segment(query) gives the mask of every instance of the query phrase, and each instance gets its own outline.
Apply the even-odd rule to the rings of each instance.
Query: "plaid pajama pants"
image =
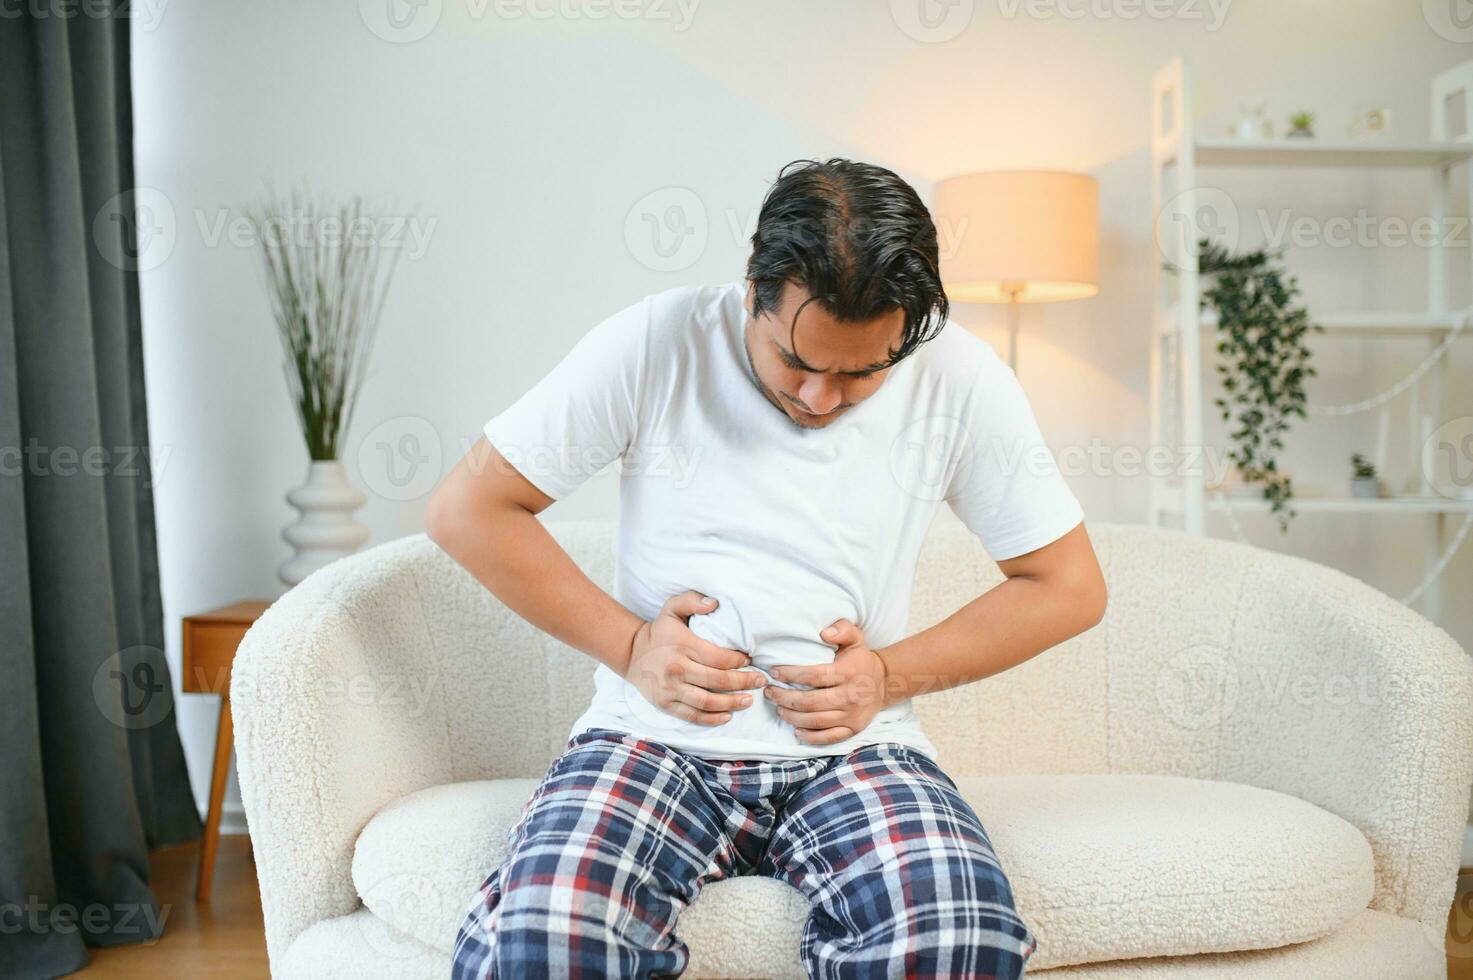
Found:
[[[509,853],[478,894],[456,940],[453,978],[676,977],[685,969],[689,952],[676,935],[677,917],[707,882],[750,873],[779,878],[800,889],[814,905],[802,933],[801,955],[812,978],[1018,978],[1037,943],[1014,909],[1011,889],[977,816],[939,766],[924,754],[893,743],[873,744],[841,756],[778,762],[704,760],[625,733],[596,728],[576,735],[548,771],[511,832]]]

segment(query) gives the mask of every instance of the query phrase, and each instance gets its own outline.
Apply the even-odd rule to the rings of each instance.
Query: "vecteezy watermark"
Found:
[[[467,0],[467,7],[473,18],[482,17],[488,9],[498,18],[504,20],[578,20],[601,21],[611,18],[628,21],[668,22],[675,33],[682,33],[691,26],[701,0]]]
[[[580,482],[601,472],[617,461],[620,476],[669,481],[674,489],[687,490],[696,478],[705,448],[698,444],[668,443],[633,446],[621,453],[606,446],[573,444],[547,445],[512,445],[503,443],[497,447],[506,463],[539,487],[545,479],[560,483],[569,480]],[[472,466],[485,466],[483,461]]]
[[[1263,240],[1268,248],[1276,250],[1286,247],[1375,248],[1434,247],[1469,248],[1469,220],[1465,217],[1436,218],[1429,216],[1372,215],[1362,207],[1355,214],[1324,217],[1298,214],[1288,208],[1276,212],[1260,208],[1256,213]]]
[[[389,873],[365,886],[361,884],[363,904],[375,915],[365,920],[361,920],[360,933],[365,945],[372,953],[389,960],[408,959],[423,955],[423,942],[403,932],[401,924],[408,920],[427,920],[438,923],[452,921],[470,905],[470,899],[463,895],[451,896],[427,873],[412,871],[397,871]]]
[[[443,0],[359,0],[358,6],[360,18],[369,31],[383,40],[393,43],[410,43],[423,39],[438,25],[443,11]]]
[[[1185,22],[1201,21],[1206,32],[1217,32],[1224,23],[1232,0],[997,0],[998,10],[1004,18],[1010,20],[1023,16],[1036,20],[1061,19],[1074,21],[1087,19],[1101,21],[1171,20]]]
[[[438,222],[437,218],[410,214],[362,215],[346,222],[336,214],[311,214],[302,210],[272,216],[259,224],[247,216],[226,208],[211,209],[195,209],[194,219],[201,240],[206,248],[217,248],[224,244],[242,248],[254,248],[264,243],[278,245],[340,247],[377,245],[389,249],[403,249],[405,258],[415,261],[426,254]]]
[[[890,11],[892,20],[901,31],[916,41],[932,44],[944,43],[961,35],[971,23],[975,14],[975,0],[891,0]]]
[[[1443,39],[1457,43],[1473,43],[1473,4],[1466,0],[1422,0],[1422,12],[1424,20],[1433,31]]]
[[[955,474],[962,469],[969,469],[974,455],[968,427],[957,417],[939,414],[926,416],[909,423],[892,441],[889,453],[889,464],[892,477],[901,489],[914,498],[925,501],[938,501],[944,499],[952,488]]]
[[[267,243],[332,246],[377,244],[385,249],[402,249],[406,259],[417,260],[427,253],[439,219],[410,213],[363,216],[346,222],[336,214],[310,216],[305,210],[274,216],[259,225],[246,215],[226,207],[196,208],[183,218],[165,193],[152,187],[137,187],[112,196],[93,217],[91,229],[95,246],[105,263],[126,271],[148,272],[163,265],[176,251],[182,234],[192,229],[205,249],[227,246],[248,249]]]
[[[1254,703],[1272,705],[1347,707],[1353,705],[1374,706],[1400,702],[1419,689],[1423,695],[1434,695],[1439,684],[1434,676],[1365,668],[1351,671],[1319,671],[1288,662],[1267,665],[1259,664],[1241,671],[1245,686],[1252,688]]]
[[[664,187],[651,192],[636,201],[626,214],[624,225],[624,238],[630,254],[643,266],[655,272],[673,272],[690,268],[700,259],[706,250],[709,235],[709,223],[706,207],[698,194],[686,187]]]
[[[1424,444],[1421,459],[1424,476],[1429,486],[1439,495],[1453,500],[1473,500],[1473,416],[1463,416],[1449,421],[1438,427]]]
[[[94,702],[103,716],[118,727],[130,730],[145,729],[164,721],[172,713],[173,701],[167,679],[166,659],[162,650],[145,644],[122,649],[105,659],[94,672],[92,687]]]
[[[1096,437],[1088,445],[1069,445],[1060,448],[1055,456],[1058,471],[1067,478],[1090,477],[1120,477],[1127,478],[1147,476],[1156,478],[1183,477],[1200,473],[1209,486],[1221,485],[1233,463],[1226,451],[1214,446],[1179,446],[1157,445],[1143,447],[1130,444],[1111,445]],[[1005,461],[1019,455],[1015,452],[998,454]]]
[[[1281,658],[1245,660],[1210,642],[1188,647],[1168,658],[1156,672],[1156,693],[1159,709],[1175,726],[1191,731],[1215,727],[1227,721],[1242,702],[1261,707],[1305,709],[1396,704],[1435,695],[1441,681],[1434,675],[1369,664],[1346,670],[1317,669],[1313,664],[1295,660],[1293,647],[1286,644]]]
[[[25,902],[0,903],[0,935],[12,936],[26,933],[37,935],[52,933],[71,934],[81,931],[89,935],[107,935],[120,938],[134,936],[143,937],[145,946],[161,937],[172,908],[170,904],[156,906],[145,903],[92,903],[79,907],[70,903],[46,903],[38,896],[30,895]]]
[[[491,16],[504,21],[601,21],[610,19],[667,23],[676,34],[688,30],[694,19],[701,0],[465,0],[462,11],[474,22]],[[371,33],[386,41],[399,44],[422,40],[439,25],[443,12],[443,0],[359,0],[359,17]]]
[[[27,17],[37,20],[68,20],[78,18],[103,19],[121,19],[131,22],[134,30],[151,31],[158,27],[168,0],[95,0],[0,0],[0,21]]]
[[[1200,257],[1201,241],[1206,240],[1230,250],[1237,246],[1240,235],[1239,212],[1233,199],[1226,191],[1212,187],[1201,187],[1180,191],[1164,202],[1155,222],[1155,238],[1162,256],[1169,262],[1177,262],[1189,257]]]
[[[116,268],[126,271],[149,271],[162,265],[173,253],[177,240],[177,222],[173,205],[163,192],[151,187],[137,187],[120,192],[107,200],[93,217],[91,230],[94,242],[103,260]]]
[[[1021,438],[973,438],[970,427],[961,420],[944,414],[920,418],[904,428],[891,444],[889,458],[892,477],[906,493],[923,500],[940,500],[984,483],[1001,486],[1020,474],[1037,479],[1048,479],[1056,473],[1065,477],[1125,478],[1144,477],[1167,478],[1201,475],[1208,485],[1221,485],[1233,463],[1225,451],[1212,446],[1112,445],[1096,437],[1087,444],[1065,445],[1055,453],[1037,440]]]
[[[1238,702],[1240,684],[1236,665],[1223,651],[1208,643],[1188,647],[1171,656],[1157,672],[1155,690],[1158,707],[1166,718],[1179,727],[1191,731],[1215,727],[1231,716]]]
[[[320,677],[312,682],[310,694],[315,705],[332,708],[386,708],[396,717],[414,719],[422,717],[436,698],[438,683],[437,676],[423,672],[361,671]],[[302,693],[299,689],[285,690],[286,681],[279,684],[271,678],[250,674],[238,674],[229,680],[231,701],[237,705],[270,702]],[[216,686],[202,677],[207,690]]]
[[[1473,871],[1463,870],[1458,874],[1449,920],[1445,931],[1426,925],[1422,927],[1429,943],[1433,948],[1443,950],[1447,957],[1459,959],[1473,958]]]
[[[0,476],[69,477],[73,476],[145,478],[145,486],[154,486],[161,480],[172,453],[172,446],[46,446],[31,436],[23,446],[0,446]]]
[[[438,431],[432,423],[418,416],[397,416],[381,422],[366,434],[359,444],[356,458],[360,477],[367,488],[383,499],[402,502],[420,498],[433,490],[441,475],[443,462],[441,443]]]

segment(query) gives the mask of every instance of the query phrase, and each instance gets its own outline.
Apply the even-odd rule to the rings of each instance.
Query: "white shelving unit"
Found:
[[[1205,209],[1222,206],[1221,191],[1200,182],[1200,168],[1408,170],[1432,174],[1428,215],[1442,227],[1456,169],[1473,195],[1473,61],[1435,77],[1431,85],[1432,141],[1425,143],[1338,143],[1315,140],[1237,141],[1199,139],[1194,127],[1190,80],[1180,57],[1163,66],[1153,77],[1152,134],[1153,216],[1157,240],[1176,273],[1155,270],[1150,372],[1152,445],[1172,447],[1185,460],[1204,449],[1204,410],[1217,410],[1204,395],[1204,350],[1213,351],[1214,314],[1200,310],[1201,289],[1196,244]],[[1447,291],[1448,255],[1441,233],[1429,251],[1425,309],[1401,312],[1311,311],[1312,319],[1340,340],[1399,338],[1429,355],[1473,313],[1473,309],[1450,310]],[[1296,496],[1292,507],[1302,514],[1424,514],[1428,523],[1424,570],[1431,575],[1443,560],[1447,515],[1473,514],[1473,502],[1437,496],[1420,471],[1392,489],[1398,495],[1373,499]],[[1260,498],[1215,492],[1205,485],[1205,467],[1192,465],[1179,475],[1153,478],[1150,491],[1150,523],[1203,534],[1206,514],[1266,511],[1269,505]],[[1410,399],[1412,446],[1425,446],[1432,431],[1443,422],[1449,358],[1444,356],[1400,397]],[[1435,581],[1422,594],[1422,611],[1435,621],[1440,614],[1440,596]],[[1473,339],[1473,325],[1456,335]],[[1455,106],[1461,118],[1449,119]]]

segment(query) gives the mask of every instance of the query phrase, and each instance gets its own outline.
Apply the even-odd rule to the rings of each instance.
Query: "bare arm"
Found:
[[[766,695],[778,705],[779,715],[797,727],[799,740],[815,744],[831,744],[863,731],[882,708],[921,694],[963,685],[1004,671],[1099,623],[1106,606],[1106,585],[1083,523],[1054,542],[1027,554],[998,563],[1008,579],[937,624],[878,651],[871,650],[857,625],[841,619],[821,632],[821,639],[837,647],[832,664],[775,667],[772,675],[779,680],[810,686],[812,691],[768,687]]]
[[[920,693],[958,686],[1003,672],[1096,625],[1104,615],[1107,599],[1105,582],[1083,523],[1051,544],[1024,555],[997,563],[1007,580],[972,601],[941,622],[879,651],[887,674],[886,703],[895,703]]]
[[[686,626],[690,615],[713,612],[717,601],[690,591],[670,598],[654,621],[645,622],[589,579],[536,517],[554,501],[522,475],[482,436],[433,493],[428,505],[427,534],[507,606],[535,626],[572,647],[590,655],[636,685],[649,701],[677,717],[715,725],[730,719],[730,712],[751,703],[748,695],[736,693],[762,685],[761,674],[735,670],[751,660],[745,654],[719,647],[694,635]]]
[[[522,475],[482,436],[435,490],[428,504],[427,535],[509,607],[541,630],[596,659],[622,675],[627,667],[633,638],[643,621],[588,579],[535,516],[555,502]]]

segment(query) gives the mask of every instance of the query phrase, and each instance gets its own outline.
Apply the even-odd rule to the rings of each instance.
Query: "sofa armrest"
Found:
[[[1221,750],[1226,776],[1293,793],[1344,817],[1363,831],[1372,845],[1378,874],[1372,908],[1420,920],[1441,937],[1455,886],[1473,779],[1473,661],[1451,636],[1406,606],[1352,578],[1306,561],[1277,557],[1259,562],[1247,579],[1236,610],[1235,651],[1242,704],[1234,712],[1242,720],[1224,726]]]
[[[380,808],[403,795],[452,779],[442,679],[420,596],[411,552],[413,541],[390,543],[337,562],[315,573],[274,603],[248,632],[236,656],[231,687],[241,793],[252,839],[261,894],[269,957],[275,971],[293,940],[316,921],[352,913],[360,904],[351,876],[352,853],[361,829]]]

